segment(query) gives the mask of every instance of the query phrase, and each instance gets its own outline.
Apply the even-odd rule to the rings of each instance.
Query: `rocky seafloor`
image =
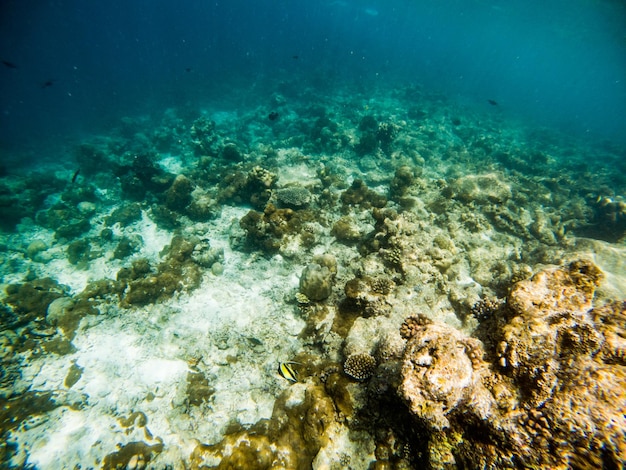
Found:
[[[225,468],[405,469],[414,468],[623,468],[626,464],[626,165],[625,150],[610,143],[580,140],[506,119],[498,108],[463,105],[415,86],[362,93],[341,89],[330,95],[284,83],[259,98],[216,102],[201,109],[170,109],[148,116],[122,119],[110,133],[84,139],[33,167],[6,169],[0,181],[1,358],[0,460],[5,468]],[[279,362],[290,364],[298,381],[288,381],[278,373]]]

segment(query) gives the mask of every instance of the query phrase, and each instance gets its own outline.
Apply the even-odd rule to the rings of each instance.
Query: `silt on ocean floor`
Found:
[[[623,149],[586,145],[544,129],[533,129],[503,118],[490,107],[470,109],[416,87],[357,94],[353,90],[280,92],[278,87],[263,101],[234,109],[229,103],[191,113],[175,109],[141,119],[125,118],[108,134],[91,137],[72,147],[74,161],[11,172],[1,178],[2,360],[2,463],[13,468],[372,468],[617,468],[626,465],[626,330],[626,247],[626,170]]]

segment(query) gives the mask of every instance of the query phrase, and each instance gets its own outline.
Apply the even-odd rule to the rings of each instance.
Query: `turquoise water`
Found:
[[[1,462],[10,468],[267,468],[272,463],[290,468],[437,468],[436,453],[427,443],[437,438],[428,421],[414,421],[398,391],[405,342],[398,333],[405,318],[421,314],[475,338],[458,341],[483,341],[488,366],[515,385],[515,375],[498,366],[493,316],[499,314],[513,285],[545,269],[585,258],[600,268],[604,277],[595,294],[596,306],[626,295],[626,120],[626,10],[620,2],[421,2],[301,1],[227,2],[123,2],[92,5],[71,1],[41,2],[35,6],[6,0],[0,7],[0,270],[2,282],[0,403]],[[467,442],[480,438],[476,426],[458,423]],[[459,468],[482,460],[455,453]],[[608,368],[624,365],[618,353]]]

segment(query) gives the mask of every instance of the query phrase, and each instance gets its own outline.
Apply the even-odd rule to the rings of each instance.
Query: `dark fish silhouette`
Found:
[[[269,120],[274,121],[279,117],[279,113],[275,111],[273,111],[269,113],[268,118]]]
[[[16,69],[18,68],[14,63],[4,60],[2,60],[2,64],[6,66],[8,68]]]
[[[54,79],[49,79],[41,84],[41,88],[43,89],[44,88],[50,87],[57,81]]]
[[[293,54],[292,59],[296,60],[300,58],[299,57],[298,55],[294,55]]]
[[[74,173],[72,177],[71,182],[72,184],[76,182],[77,178],[78,177],[80,173],[80,169],[77,169]]]
[[[186,72],[191,72],[192,70],[192,68],[190,67],[188,67],[186,68],[185,69]]]
[[[496,100],[489,99],[487,100],[490,105],[494,106],[498,106],[498,102],[494,101]]]

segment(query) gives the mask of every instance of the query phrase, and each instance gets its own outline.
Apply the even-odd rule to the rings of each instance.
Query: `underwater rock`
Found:
[[[113,210],[110,215],[105,218],[105,224],[109,227],[119,223],[121,227],[125,227],[137,221],[141,220],[142,214],[140,203],[132,203],[130,204],[125,204]]]
[[[588,232],[589,236],[615,243],[624,238],[626,234],[626,202],[622,198],[598,197],[593,206],[594,213],[591,225],[583,230],[583,234]]]
[[[3,301],[8,305],[12,306],[14,311],[18,316],[20,323],[26,323],[35,319],[45,319],[47,310],[51,302],[58,298],[66,295],[68,288],[59,284],[51,278],[44,278],[21,284],[11,284],[6,287],[6,297]]]
[[[272,188],[278,179],[277,175],[268,170],[263,168],[259,166],[255,166],[247,175],[246,180],[246,185],[249,189],[252,192],[260,190]]]
[[[302,229],[304,222],[308,221],[314,217],[313,213],[306,210],[279,209],[269,202],[262,213],[251,210],[239,221],[240,227],[246,231],[246,241],[252,249],[258,249],[267,253],[274,253],[279,251],[290,241],[296,243],[300,246],[305,245],[309,239],[315,239],[312,235]],[[294,238],[299,235],[299,244]]]
[[[472,174],[461,177],[454,181],[451,185],[455,198],[467,203],[473,202],[479,204],[497,203],[501,204],[512,198],[512,193],[510,185],[505,182],[503,175],[491,173],[476,175]]]
[[[405,196],[409,189],[416,181],[416,177],[411,167],[405,165],[400,167],[396,169],[394,176],[390,184],[390,195],[391,199],[400,197]]]
[[[110,170],[112,162],[106,150],[102,148],[95,142],[85,142],[75,147],[74,156],[78,167],[83,175],[92,175],[99,172],[104,172]]]
[[[376,132],[376,137],[378,141],[383,149],[387,148],[393,141],[397,136],[400,128],[397,124],[390,122],[382,122],[378,124]]]
[[[98,311],[89,300],[79,298],[59,297],[49,304],[46,315],[46,322],[51,325],[59,328],[63,333],[66,338],[72,340],[82,318],[88,315],[97,315]]]
[[[35,260],[38,254],[48,249],[48,246],[42,240],[36,239],[38,240],[34,240],[27,246],[26,251],[28,258]]]
[[[141,441],[134,441],[123,445],[119,445],[119,450],[106,455],[102,463],[102,470],[115,470],[121,468],[129,470],[142,470],[146,468],[152,459],[162,452],[164,447],[162,442],[151,445]],[[161,441],[157,437],[156,441]]]
[[[195,120],[192,125],[190,130],[191,140],[196,155],[217,155],[217,144],[219,140],[219,136],[216,131],[216,125],[214,121],[202,117]]]
[[[192,406],[199,406],[206,402],[209,402],[212,398],[215,392],[215,388],[209,385],[209,381],[203,372],[189,371],[187,375],[187,388],[186,386],[187,403]]]
[[[193,190],[193,184],[185,175],[178,175],[173,182],[169,189],[165,193],[165,204],[168,209],[175,211],[183,211],[190,203],[192,199],[191,195]]]
[[[67,257],[70,264],[75,265],[85,268],[91,258],[91,245],[89,241],[85,239],[81,239],[71,242],[67,247]]]
[[[444,430],[450,427],[450,419],[458,413],[481,420],[488,418],[497,406],[494,398],[483,384],[485,364],[482,360],[482,346],[479,340],[465,336],[457,330],[444,324],[431,322],[426,322],[419,326],[413,328],[404,352],[401,372],[402,382],[398,392],[402,399],[406,402],[411,414],[425,424],[431,432]]]
[[[231,142],[226,144],[221,151],[221,158],[228,161],[234,162],[238,162],[244,160],[244,156],[236,144]]]
[[[219,213],[219,207],[216,202],[207,194],[196,188],[191,195],[191,201],[186,210],[186,214],[194,221],[207,221],[216,217]]]
[[[370,132],[364,134],[360,137],[359,141],[355,147],[355,151],[359,156],[363,156],[375,153],[378,150],[379,142],[377,138],[376,133]]]
[[[212,268],[217,263],[222,263],[224,260],[224,248],[219,248],[211,247],[210,240],[206,239],[201,239],[194,246],[191,255],[191,259],[200,266],[208,268]]]
[[[385,196],[379,194],[374,191],[369,189],[363,181],[359,179],[355,179],[350,188],[349,188],[341,194],[341,201],[346,206],[359,206],[364,209],[368,209],[372,207],[378,208],[382,208],[387,204],[387,200]]]
[[[154,270],[147,259],[138,259],[133,261],[131,268],[122,268],[117,275],[117,281],[127,286],[120,305],[126,307],[147,305],[172,296],[176,293],[185,290],[189,291],[198,287],[202,276],[202,271],[193,258],[194,249],[198,245],[199,241],[196,237],[188,238],[176,234],[161,253],[165,258]]]
[[[113,253],[113,259],[123,259],[128,257],[134,253],[139,250],[142,242],[141,237],[137,236],[132,238],[123,236],[118,243]]]
[[[591,308],[594,292],[604,278],[602,271],[590,261],[579,260],[573,262],[565,268],[546,270],[536,274],[530,279],[516,283],[513,287],[507,301],[507,305],[515,314],[539,317],[550,317],[561,314],[566,311],[578,314],[583,313]]]
[[[23,202],[16,196],[14,196],[9,188],[0,187],[0,227],[4,230],[11,231],[15,230],[15,227],[28,212],[24,211]]]
[[[247,174],[239,170],[226,172],[219,181],[220,190],[216,198],[219,203],[230,202],[250,204],[257,209],[263,209],[270,199],[272,195],[272,190],[275,184],[278,179],[277,175],[268,170],[257,165],[252,168]]]
[[[150,209],[148,213],[149,217],[157,224],[159,228],[167,230],[174,230],[180,226],[179,216],[177,212],[170,209],[163,205],[153,204]]]
[[[77,205],[82,202],[95,202],[97,198],[96,195],[96,189],[92,184],[86,184],[80,185],[75,184],[61,194],[61,199],[68,203]]]
[[[344,216],[335,222],[331,230],[331,234],[340,242],[347,244],[353,244],[359,241],[362,237],[361,233],[355,219],[349,216]]]
[[[73,223],[62,225],[57,228],[55,232],[55,239],[72,239],[77,237],[87,232],[91,229],[91,225],[88,219],[81,219]]]
[[[336,270],[336,264],[333,272],[333,266],[328,267],[328,263],[323,264],[319,264],[315,262],[306,266],[300,277],[299,286],[300,292],[305,295],[308,299],[316,301],[324,300],[330,296],[332,292]],[[320,263],[324,263],[322,260]]]

